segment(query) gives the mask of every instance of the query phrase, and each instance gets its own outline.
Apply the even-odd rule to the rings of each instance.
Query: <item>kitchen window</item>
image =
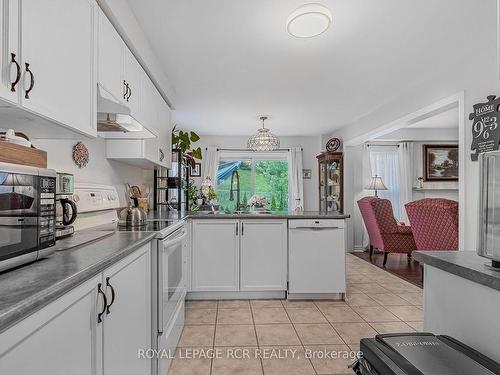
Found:
[[[251,197],[255,195],[266,197],[270,203],[266,208],[276,211],[287,211],[289,206],[288,165],[287,153],[261,153],[257,154],[253,152],[244,153],[227,152],[220,155],[216,181],[216,189],[220,206],[220,210],[232,210],[236,209],[236,194],[233,201],[229,200],[231,184],[231,176],[234,170],[237,170],[240,178],[240,197],[241,203],[246,204]],[[234,181],[234,188],[236,188],[236,181]]]

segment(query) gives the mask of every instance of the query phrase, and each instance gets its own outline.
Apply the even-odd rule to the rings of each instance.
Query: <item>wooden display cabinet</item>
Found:
[[[326,151],[317,156],[319,172],[319,210],[322,212],[334,212],[343,213],[344,208],[343,199],[344,195],[343,190],[344,175],[343,164],[343,152],[330,152]]]

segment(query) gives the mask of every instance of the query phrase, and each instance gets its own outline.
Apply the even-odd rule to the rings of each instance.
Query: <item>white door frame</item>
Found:
[[[407,115],[376,128],[360,136],[350,139],[343,144],[346,146],[358,146],[368,141],[407,127],[416,122],[436,115],[452,108],[458,108],[459,150],[459,245],[459,249],[463,249],[465,228],[465,169],[466,155],[465,132],[465,92],[462,91],[433,103]]]

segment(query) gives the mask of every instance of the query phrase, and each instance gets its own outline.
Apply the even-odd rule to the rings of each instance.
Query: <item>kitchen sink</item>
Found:
[[[205,211],[203,212],[199,212],[201,213],[209,215],[237,215],[242,214],[261,215],[272,215],[273,213],[269,211],[233,211],[229,212],[223,211]]]

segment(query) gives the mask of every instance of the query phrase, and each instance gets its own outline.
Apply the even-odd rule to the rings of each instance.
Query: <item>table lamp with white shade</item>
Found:
[[[382,190],[388,190],[388,189],[384,184],[381,177],[377,175],[376,175],[371,178],[371,182],[369,186],[365,188],[367,189],[365,190],[374,190],[375,192],[375,196],[378,197],[377,191]]]

